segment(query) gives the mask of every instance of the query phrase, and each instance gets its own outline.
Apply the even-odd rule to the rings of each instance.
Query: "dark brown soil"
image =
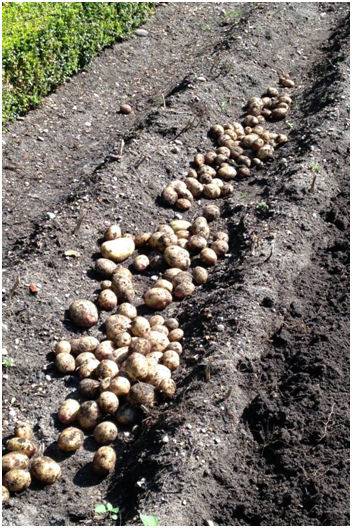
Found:
[[[291,138],[268,167],[249,178],[237,181],[234,195],[222,203],[222,217],[217,226],[226,226],[230,233],[231,254],[214,269],[210,280],[191,300],[170,306],[167,313],[179,315],[186,333],[182,365],[177,374],[178,391],[176,399],[155,409],[129,436],[121,432],[117,445],[119,461],[114,475],[100,483],[92,478],[89,466],[96,445],[88,438],[85,449],[62,461],[62,481],[46,489],[34,485],[3,508],[4,525],[106,525],[114,522],[94,516],[94,506],[105,499],[121,508],[120,524],[140,524],[138,512],[157,515],[162,525],[349,525],[349,274],[349,152],[348,73],[349,7],[347,3],[214,4],[174,3],[159,6],[155,17],[145,24],[150,36],[133,38],[104,51],[89,67],[46,99],[40,107],[12,125],[4,136],[4,272],[3,276],[4,346],[16,365],[4,370],[4,437],[11,433],[15,419],[28,418],[35,424],[36,437],[48,453],[58,456],[55,446],[58,430],[55,414],[60,401],[76,390],[76,378],[56,376],[50,351],[54,340],[74,333],[65,318],[65,310],[73,297],[93,298],[98,285],[91,270],[97,242],[106,224],[119,219],[125,230],[149,229],[175,213],[154,203],[165,182],[184,174],[193,155],[212,145],[206,133],[212,123],[239,119],[245,100],[277,82],[277,71],[288,70],[296,81],[293,110],[286,123],[275,125]],[[136,109],[131,116],[120,116],[117,109],[126,100]],[[63,256],[67,249],[79,250],[80,257],[75,259]],[[29,294],[28,283],[40,283],[38,295]],[[116,161],[122,138],[126,142],[122,160]],[[200,208],[200,203],[183,217],[192,219]]]

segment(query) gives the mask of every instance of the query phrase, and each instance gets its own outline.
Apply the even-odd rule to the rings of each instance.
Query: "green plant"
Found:
[[[225,16],[226,19],[230,19],[235,20],[239,19],[242,15],[242,11],[239,9],[234,9],[226,12],[224,16]]]
[[[292,122],[286,121],[286,126],[287,124],[288,128],[292,129],[294,128],[294,124]]]
[[[97,504],[95,507],[95,513],[97,513],[108,517],[112,520],[117,520],[119,511],[119,507],[113,507],[111,503],[100,503],[102,504]]]
[[[319,163],[315,162],[314,162],[310,165],[309,169],[314,173],[320,173],[321,171],[321,167]]]
[[[10,368],[11,367],[15,364],[13,359],[9,357],[6,357],[2,359],[2,366],[6,368]]]
[[[159,520],[157,516],[152,515],[148,515],[140,514],[140,518],[142,522],[143,526],[159,526]]]
[[[269,210],[269,206],[266,202],[262,201],[263,202],[259,202],[256,206],[256,210],[261,213],[267,213]]]

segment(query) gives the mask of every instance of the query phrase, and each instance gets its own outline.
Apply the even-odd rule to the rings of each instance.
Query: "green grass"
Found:
[[[143,2],[137,3],[126,2],[114,3],[74,2],[17,3],[4,2],[2,6],[2,21],[3,35],[2,39],[3,61],[3,124],[38,104],[43,96],[47,94],[66,79],[81,69],[104,47],[112,44],[119,38],[128,34],[136,27],[140,25],[153,10],[152,4]]]

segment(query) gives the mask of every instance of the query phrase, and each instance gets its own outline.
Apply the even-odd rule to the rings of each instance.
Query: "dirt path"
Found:
[[[145,427],[119,439],[120,458],[115,476],[101,483],[94,482],[85,466],[95,447],[87,440],[87,449],[62,462],[63,480],[46,490],[33,488],[4,508],[4,524],[95,525],[94,505],[106,498],[122,509],[122,523],[138,524],[137,511],[158,515],[165,525],[206,525],[210,520],[219,525],[348,525],[348,232],[348,34],[348,4],[247,4],[236,9],[229,4],[166,4],[146,26],[150,36],[120,43],[104,52],[91,66],[47,98],[41,107],[11,126],[4,138],[4,346],[17,365],[6,372],[4,383],[4,433],[10,432],[15,418],[30,417],[36,425],[36,435],[47,449],[58,437],[55,418],[58,402],[75,390],[75,380],[57,378],[52,365],[51,342],[73,331],[64,328],[64,311],[72,297],[92,297],[97,285],[89,272],[96,243],[106,222],[119,219],[125,230],[150,228],[174,213],[154,204],[164,183],[185,173],[194,153],[211,145],[206,135],[210,124],[238,119],[244,101],[276,82],[278,69],[289,70],[297,82],[294,110],[286,127],[291,139],[269,167],[249,179],[236,182],[235,195],[222,204],[221,225],[227,225],[231,235],[231,256],[216,268],[210,281],[195,297],[168,310],[179,315],[186,330],[185,351],[178,378],[179,392],[174,402],[149,418]],[[126,118],[116,111],[122,100],[134,101],[136,113]],[[43,286],[36,298],[28,293],[27,283],[38,282]],[[63,257],[65,249],[77,249],[81,256],[75,260]],[[115,160],[123,138],[126,144],[121,162]],[[269,205],[269,211],[261,214],[255,205],[261,201]],[[195,209],[183,216],[194,217]]]

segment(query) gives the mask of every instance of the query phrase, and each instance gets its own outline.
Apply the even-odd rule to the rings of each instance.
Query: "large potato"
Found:
[[[164,254],[164,258],[166,262],[170,267],[177,268],[184,270],[188,269],[190,265],[190,256],[188,251],[176,245],[170,245],[165,249]]]
[[[58,412],[58,418],[61,423],[66,424],[72,423],[76,420],[80,407],[80,403],[76,400],[72,399],[68,399],[61,403]]]
[[[150,324],[148,320],[144,317],[140,316],[137,316],[132,322],[131,326],[131,330],[132,334],[136,337],[142,337],[146,338],[148,335],[150,331]]]
[[[98,273],[104,277],[106,278],[110,278],[116,269],[117,267],[116,263],[109,259],[103,258],[99,258],[96,262],[95,266]]]
[[[137,310],[134,305],[130,304],[131,303],[123,302],[118,308],[118,314],[125,316],[130,319],[134,319],[137,315]]]
[[[153,407],[155,402],[155,391],[154,386],[147,383],[139,382],[132,386],[128,396],[128,399],[131,404],[138,405],[144,405],[149,407]]]
[[[118,300],[116,294],[110,289],[103,289],[99,294],[97,301],[97,303],[100,309],[106,311],[111,311],[115,309],[118,303]]]
[[[114,274],[112,278],[112,289],[117,296],[119,302],[127,302],[131,303],[135,296],[135,291],[131,279],[117,276],[119,275]]]
[[[144,295],[144,301],[147,306],[151,308],[160,310],[163,309],[172,302],[172,296],[169,291],[163,288],[157,288],[153,287],[148,290]],[[175,246],[169,246],[172,247],[177,247]]]
[[[2,471],[5,473],[13,469],[27,469],[29,466],[29,460],[28,456],[23,453],[19,452],[11,452],[6,454],[2,458]]]
[[[89,328],[95,325],[98,321],[98,312],[97,308],[94,303],[88,300],[83,299],[79,299],[72,302],[69,308],[69,314],[71,319],[73,323],[82,328]]]
[[[147,377],[148,373],[148,363],[145,356],[141,354],[137,353],[132,353],[127,359],[125,363],[125,370],[129,377],[136,380],[142,380]]]
[[[97,359],[87,359],[78,369],[78,374],[81,379],[87,378],[91,376],[98,367],[100,363]]]
[[[116,452],[112,447],[108,446],[101,446],[97,451],[94,456],[92,466],[94,471],[99,474],[104,475],[114,470],[116,463]]]
[[[101,246],[101,252],[103,257],[111,260],[118,263],[123,261],[133,254],[135,247],[134,241],[128,237],[122,237],[104,242]]]
[[[18,492],[22,491],[30,486],[31,482],[31,478],[30,474],[27,470],[21,469],[12,469],[5,474],[3,479],[3,483],[7,489],[11,492]]]
[[[44,484],[49,485],[53,484],[61,475],[61,469],[59,465],[51,458],[46,456],[42,456],[33,460],[31,467],[31,475],[39,481]]]
[[[146,380],[148,383],[158,388],[163,379],[171,379],[171,372],[169,368],[164,365],[160,364],[156,364],[154,369],[151,371]]]
[[[84,440],[84,436],[83,432],[79,429],[75,427],[68,427],[63,430],[60,434],[58,440],[58,446],[62,451],[67,452],[73,452],[78,450],[83,444]]]
[[[7,449],[12,452],[14,451],[23,453],[29,457],[30,458],[32,457],[37,450],[37,448],[33,441],[26,439],[20,438],[14,437],[16,438],[12,438],[7,441]]]
[[[109,378],[113,378],[118,374],[119,370],[119,369],[115,361],[107,359],[103,359],[100,363],[95,372],[95,376],[99,379]]]

